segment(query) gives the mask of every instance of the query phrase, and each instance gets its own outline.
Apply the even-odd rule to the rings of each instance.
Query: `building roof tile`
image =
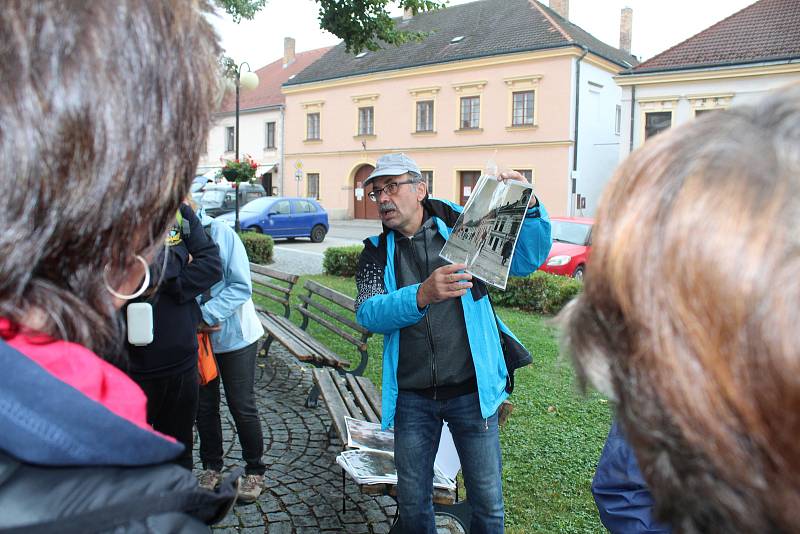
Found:
[[[562,17],[536,0],[481,0],[439,10],[421,13],[406,21],[396,19],[397,26],[404,30],[429,33],[421,42],[410,42],[399,46],[385,45],[378,51],[370,51],[361,57],[347,52],[344,43],[339,44],[323,57],[285,84],[287,86],[366,74],[519,52],[575,46],[584,46],[590,51],[624,68],[637,64],[635,57],[604,43]],[[453,38],[463,36],[459,42],[452,42]]]
[[[624,74],[633,74],[756,63],[800,58],[800,0],[759,0],[684,41],[628,70]]]
[[[332,47],[327,47],[304,52],[296,53],[294,62],[283,68],[283,57],[255,71],[259,78],[259,85],[256,89],[249,91],[241,91],[240,96],[240,110],[254,109],[283,104],[286,100],[281,91],[281,86],[288,80],[302,71],[329,51]],[[235,94],[232,92],[224,98],[219,110],[220,113],[235,113]]]

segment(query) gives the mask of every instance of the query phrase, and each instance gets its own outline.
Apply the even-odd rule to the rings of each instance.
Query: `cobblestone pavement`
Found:
[[[361,494],[355,483],[348,477],[345,487],[346,512],[342,512],[342,471],[335,463],[335,457],[341,450],[341,443],[335,436],[328,442],[327,436],[330,420],[322,401],[315,409],[305,408],[304,402],[312,382],[310,369],[298,365],[278,343],[271,346],[269,358],[259,358],[256,376],[256,394],[265,441],[265,490],[256,503],[235,506],[222,522],[214,527],[214,534],[237,533],[301,534],[306,533],[388,533],[397,506],[391,497],[374,497]],[[227,407],[223,405],[222,412],[223,435],[226,468],[242,464],[241,449],[235,434],[235,428]],[[195,468],[200,469],[197,443],[195,439]]]

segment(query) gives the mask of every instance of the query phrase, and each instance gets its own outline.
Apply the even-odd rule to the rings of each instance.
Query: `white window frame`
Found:
[[[427,187],[427,191],[429,195],[433,195],[434,175],[435,174],[433,169],[421,169],[422,179],[426,183]]]
[[[482,132],[483,106],[482,98],[484,89],[488,82],[484,80],[479,81],[461,82],[452,84],[458,98],[456,98],[456,112],[455,116],[456,122],[456,133],[477,133]],[[471,125],[465,128],[462,121],[462,102],[468,98],[477,98],[478,115],[477,120],[477,125]],[[471,116],[474,110],[470,110]]]
[[[416,101],[415,108],[416,115],[415,128],[415,132],[420,133],[428,133],[434,131],[434,110],[435,102],[432,100],[422,100]],[[423,121],[423,108],[424,110],[425,116]]]
[[[540,84],[543,76],[538,74],[530,74],[526,75],[504,78],[503,80],[506,86],[507,94],[507,107],[506,130],[511,131],[529,130],[537,128],[539,123],[538,119]],[[532,92],[532,122],[519,124],[515,123],[515,94]]]
[[[267,150],[275,149],[276,123],[273,121],[265,122],[265,130],[264,149]],[[272,139],[270,144],[270,125],[272,126],[271,131],[272,129],[271,135]]]
[[[225,139],[225,152],[235,152],[235,126],[226,126],[224,131]]]
[[[512,118],[511,127],[521,127],[532,126],[534,125],[535,101],[535,95],[536,91],[532,89],[525,90],[512,92]],[[517,95],[523,96],[521,113],[518,114]],[[517,115],[521,115],[522,119],[520,122],[517,122]],[[530,102],[528,105],[528,100],[526,97],[530,94]],[[526,109],[529,104],[530,109]]]
[[[320,172],[306,172],[306,198],[313,198],[317,200],[321,199],[320,198]],[[312,195],[311,185],[312,181],[311,179],[312,175],[316,177],[316,196]]]
[[[436,135],[437,129],[437,122],[436,118],[437,106],[437,98],[442,86],[427,86],[409,89],[409,93],[412,98],[414,108],[410,114],[411,118],[411,134],[415,136],[431,136]],[[431,130],[418,130],[419,111],[418,106],[422,102],[431,102],[430,119]]]
[[[324,101],[320,100],[315,101],[303,102],[301,105],[305,113],[306,118],[305,125],[306,132],[304,142],[309,143],[318,143],[322,142],[322,134],[321,130],[322,120],[322,112]],[[316,132],[310,132],[310,117],[315,115],[318,116],[316,127]],[[316,133],[316,137],[310,137],[309,133]]]
[[[317,141],[321,140],[321,115],[319,111],[306,113],[306,141]]]
[[[358,107],[358,123],[359,121],[358,132],[359,136],[374,136],[374,106]]]

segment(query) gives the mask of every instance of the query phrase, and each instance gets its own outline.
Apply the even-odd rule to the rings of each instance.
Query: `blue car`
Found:
[[[309,237],[312,242],[317,243],[322,242],[329,229],[328,215],[324,208],[315,200],[310,198],[262,197],[251,201],[239,208],[240,229],[267,234],[274,238],[286,238]],[[224,222],[233,227],[235,222],[235,212],[218,215],[217,220]]]

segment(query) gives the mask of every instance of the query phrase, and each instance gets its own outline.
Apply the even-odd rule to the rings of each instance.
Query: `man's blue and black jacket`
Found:
[[[420,283],[398,288],[396,274],[398,259],[395,254],[395,232],[385,227],[381,234],[364,240],[364,250],[361,255],[356,276],[358,295],[356,303],[358,323],[371,331],[384,334],[382,397],[382,424],[385,429],[393,426],[398,391],[397,380],[400,334],[402,328],[415,324],[426,316],[427,308],[421,310],[417,307],[416,296]],[[482,415],[485,419],[491,417],[508,395],[506,391],[507,373],[495,320],[485,284],[474,279],[472,291],[460,297],[475,369]],[[546,259],[552,245],[550,223],[546,210],[541,205],[527,210],[510,269],[511,276],[526,276],[537,269]],[[426,215],[433,218],[438,232],[447,239],[463,208],[449,201],[427,198],[422,202]],[[500,322],[500,327],[515,339],[517,338]]]

